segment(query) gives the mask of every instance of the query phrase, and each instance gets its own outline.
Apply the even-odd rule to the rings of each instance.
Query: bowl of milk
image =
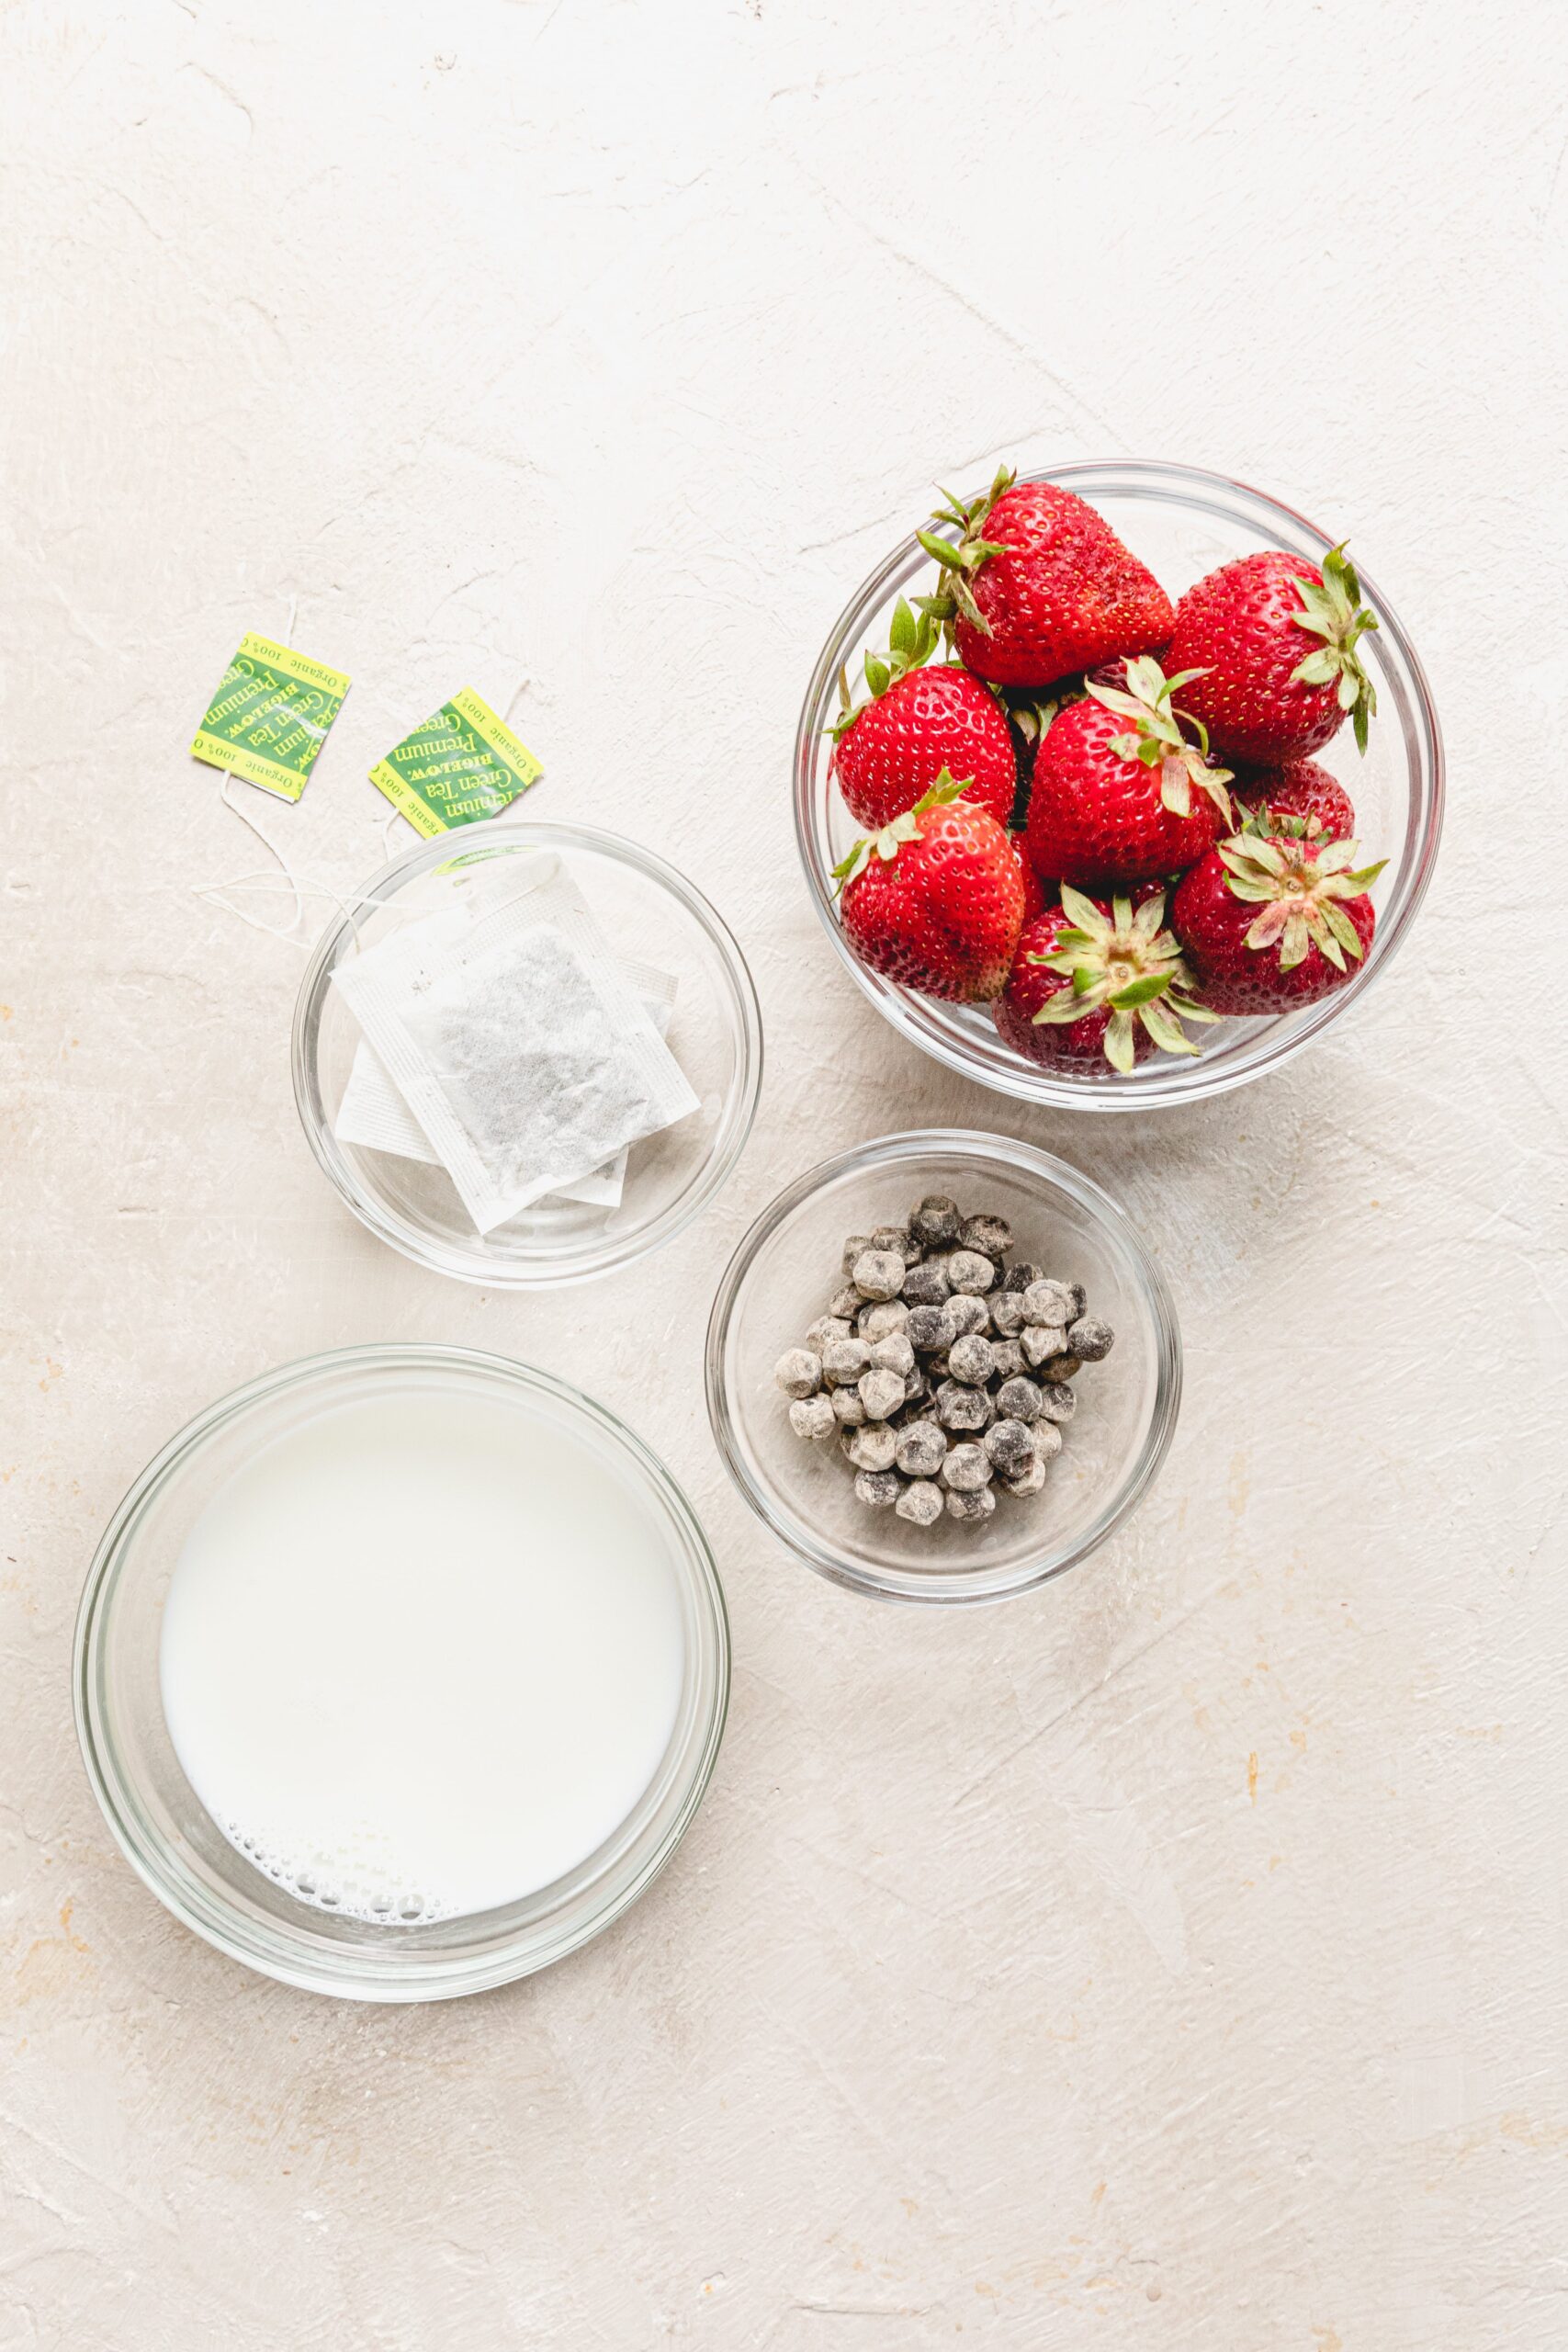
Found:
[[[75,1713],[86,1767],[111,1831],[140,1874],[179,1919],[231,1956],[299,1988],[378,2001],[423,2000],[488,1988],[548,1965],[600,1932],[643,1891],[673,1852],[701,1802],[719,1746],[728,1690],[729,1647],[722,1588],[701,1525],[670,1475],[637,1437],[601,1406],[540,1370],[462,1349],[400,1344],[352,1349],[278,1368],[210,1407],[180,1432],[136,1481],[103,1536],[82,1598],[75,1652]]]

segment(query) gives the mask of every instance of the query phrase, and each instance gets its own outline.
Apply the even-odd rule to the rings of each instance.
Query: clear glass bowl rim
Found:
[[[820,850],[813,811],[814,768],[824,720],[838,673],[902,570],[921,552],[913,531],[867,577],[842,611],[817,662],[802,707],[795,744],[794,808],[797,849],[814,906],[837,954],[880,1016],[922,1052],[992,1091],[1015,1100],[1077,1112],[1140,1112],[1213,1097],[1261,1077],[1298,1054],[1376,982],[1396,954],[1426,895],[1439,843],[1445,792],[1445,758],[1440,728],[1424,667],[1384,595],[1359,567],[1363,592],[1408,671],[1424,751],[1427,817],[1415,865],[1399,894],[1380,909],[1377,960],[1346,987],[1321,1000],[1288,1035],[1280,1036],[1240,1068],[1196,1058],[1132,1086],[1097,1084],[1021,1064],[1016,1071],[981,1066],[963,1041],[925,1026],[902,990],[862,964],[850,949],[836,913],[833,881]],[[1095,487],[1167,498],[1184,492],[1189,502],[1209,512],[1229,513],[1215,499],[1249,501],[1262,518],[1278,517],[1324,554],[1334,544],[1317,526],[1282,502],[1226,474],[1160,460],[1083,460],[1019,472],[1019,481],[1057,482],[1092,499]]]
[[[1114,1200],[1082,1171],[1032,1144],[980,1131],[931,1129],[888,1135],[849,1148],[807,1170],[766,1206],[739,1242],[721,1277],[709,1317],[705,1362],[707,1405],[716,1444],[734,1483],[755,1514],[784,1546],[827,1579],[868,1597],[923,1606],[985,1605],[1032,1590],[1079,1564],[1103,1544],[1134,1510],[1157,1475],[1174,1437],[1182,1390],[1182,1352],[1178,1319],[1165,1278],[1133,1222]],[[1124,1246],[1156,1332],[1156,1396],[1145,1439],[1129,1470],[1087,1530],[1059,1555],[987,1578],[973,1572],[903,1571],[861,1566],[779,1516],[749,1471],[739,1448],[723,1372],[728,1324],[743,1281],[759,1253],[804,1199],[841,1175],[878,1173],[931,1154],[961,1153],[1025,1171],[1064,1193]]]
[[[329,922],[313,950],[296,999],[291,1044],[293,1087],[300,1123],[314,1158],[352,1212],[369,1231],[406,1257],[440,1273],[486,1288],[555,1289],[594,1279],[637,1261],[670,1242],[702,1213],[732,1174],[754,1123],[763,1071],[763,1040],[760,1006],[750,970],[733,933],[701,892],[656,852],[603,829],[508,813],[416,844],[378,870],[354,894],[351,905],[384,899],[419,873],[491,844],[576,847],[619,861],[672,895],[707,935],[729,980],[736,1020],[738,1069],[705,1171],[665,1212],[639,1232],[533,1263],[484,1258],[478,1236],[472,1247],[443,1243],[402,1222],[358,1177],[333,1134],[319,1084],[315,1047],[330,975],[353,919],[345,910]]]
[[[181,1923],[231,1959],[296,1989],[370,2002],[424,2002],[493,1989],[562,1960],[601,1933],[641,1895],[671,1859],[701,1805],[719,1751],[729,1702],[731,1646],[725,1595],[706,1533],[682,1490],[648,1443],[597,1400],[537,1367],[487,1351],[434,1343],[377,1343],[327,1351],[276,1367],[209,1404],[171,1438],[134,1480],[106,1526],[88,1571],[77,1612],[73,1659],[73,1716],[88,1781],[117,1845],[148,1888]],[[306,1946],[276,1923],[258,1923],[172,1865],[172,1850],[152,1823],[138,1819],[134,1789],[99,1700],[97,1671],[107,1611],[142,1510],[175,1476],[194,1445],[267,1396],[333,1371],[378,1366],[461,1365],[501,1375],[582,1412],[603,1429],[660,1496],[682,1539],[681,1561],[695,1607],[699,1649],[694,1670],[712,1681],[713,1700],[694,1743],[683,1790],[671,1818],[582,1893],[571,1914],[544,1933],[525,1925],[473,1953],[442,1954],[426,1941],[414,1960],[406,1950]]]

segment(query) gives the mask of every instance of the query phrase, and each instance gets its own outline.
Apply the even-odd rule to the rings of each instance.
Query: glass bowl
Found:
[[[424,2001],[491,1988],[558,1961],[602,1931],[643,1892],[671,1855],[697,1810],[717,1754],[729,1688],[729,1644],[722,1588],[701,1525],[667,1471],[638,1438],[601,1406],[538,1369],[458,1348],[385,1345],[344,1350],[276,1369],[209,1407],[169,1442],[136,1481],[106,1530],[86,1580],[77,1621],[74,1657],[75,1721],[90,1781],[114,1838],[145,1883],[177,1918],[232,1959],[299,1989],[376,2002]],[[674,1727],[655,1777],[617,1831],[566,1877],[515,1903],[482,1913],[406,1926],[336,1915],[298,1900],[239,1853],[207,1815],[180,1766],[164,1720],[160,1680],[161,1621],[172,1574],[189,1527],[220,1485],[262,1449],[321,1410],[369,1399],[476,1394],[497,1396],[590,1447],[658,1526],[679,1589],[685,1627],[685,1666]]]
[[[818,1573],[857,1592],[915,1603],[995,1601],[1032,1589],[1087,1558],[1134,1509],[1160,1467],[1174,1431],[1181,1385],[1181,1351],[1175,1314],[1159,1270],[1122,1211],[1093,1182],[1046,1152],[1007,1137],[940,1129],[888,1136],[849,1149],[803,1175],[774,1200],[742,1239],[721,1280],[709,1320],[705,1367],[709,1412],[719,1450],[742,1495],[775,1536]],[[1101,1363],[1084,1365],[1075,1383],[1079,1403],[1040,1498],[1003,1503],[989,1521],[966,1528],[945,1517],[927,1530],[859,1503],[837,1442],[810,1443],[795,1435],[773,1375],[777,1360],[826,1308],[848,1235],[902,1222],[927,1193],[949,1194],[965,1214],[998,1211],[1013,1227],[1014,1251],[1065,1280],[1083,1282],[1092,1313],[1111,1324],[1116,1344]]]
[[[694,888],[655,854],[605,831],[508,815],[422,843],[376,874],[320,939],[302,980],[293,1023],[293,1071],[296,1100],[310,1148],[349,1207],[368,1229],[412,1260],[463,1281],[519,1289],[561,1286],[613,1272],[661,1247],[694,1219],[727,1180],[746,1141],[755,1111],[762,1069],[761,1022],[750,974],[729,930]],[[613,1209],[553,1196],[481,1237],[443,1168],[339,1140],[333,1128],[361,1036],[358,1023],[332,980],[339,963],[407,922],[460,904],[465,894],[491,888],[500,865],[544,851],[558,854],[618,954],[670,973],[678,983],[667,1039],[700,1102],[689,1117],[631,1148],[620,1204]]]
[[[1373,892],[1378,928],[1372,947],[1348,984],[1310,1006],[1276,1017],[1230,1020],[1202,1031],[1198,1058],[1156,1054],[1131,1072],[1038,1069],[1002,1042],[987,1008],[948,1005],[919,995],[866,968],[851,951],[839,921],[831,872],[861,831],[829,778],[830,725],[837,714],[839,671],[857,676],[864,650],[886,649],[893,603],[935,573],[912,533],[883,562],[852,600],[819,656],[802,710],[795,752],[795,824],[807,880],[828,933],[862,990],[892,1026],[933,1058],[1001,1093],[1030,1102],[1095,1111],[1138,1110],[1218,1094],[1280,1066],[1361,999],[1393,960],[1427,889],[1438,847],[1443,796],[1443,754],[1438,721],[1421,664],[1387,600],[1357,562],[1363,589],[1381,623],[1358,647],[1376,688],[1379,707],[1365,757],[1358,756],[1348,723],[1318,758],[1351,793],[1367,860],[1389,859]],[[1218,565],[1248,552],[1275,547],[1317,561],[1334,542],[1278,501],[1218,474],[1163,463],[1120,461],[1062,465],[1021,477],[1063,484],[1095,504],[1174,597]]]

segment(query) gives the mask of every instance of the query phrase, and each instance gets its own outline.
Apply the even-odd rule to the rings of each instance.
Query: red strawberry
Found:
[[[1243,833],[1220,843],[1184,876],[1176,892],[1172,922],[1206,1002],[1222,1014],[1255,1014],[1292,1010],[1343,986],[1374,934],[1375,914],[1368,891],[1386,860],[1354,871],[1355,842]]]
[[[843,881],[842,919],[845,933],[860,960],[903,986],[952,1002],[994,999],[1004,987],[1022,922],[1024,894],[1019,863],[1008,835],[987,810],[966,805],[964,786],[943,775],[911,809],[899,815],[870,842],[859,842],[834,873]],[[863,851],[870,852],[861,871],[853,873]]]
[[[1169,1053],[1194,1054],[1199,1048],[1182,1034],[1182,1020],[1209,1021],[1217,1017],[1190,999],[1190,980],[1175,937],[1163,927],[1166,898],[1161,888],[1104,901],[1085,897],[1067,885],[1062,888],[1061,902],[1025,927],[1003,997],[994,1008],[995,1023],[1005,1043],[1039,1066],[1099,1064],[1103,1058],[1124,1073],[1158,1047]]]
[[[1225,564],[1190,589],[1178,605],[1168,657],[1174,668],[1200,668],[1204,674],[1188,700],[1224,755],[1272,763],[1310,753],[1330,741],[1349,712],[1359,749],[1366,749],[1368,724],[1376,710],[1375,691],[1357,650],[1359,638],[1378,622],[1362,602],[1359,582],[1341,547],[1329,551],[1321,568],[1280,551],[1260,551]]]
[[[1270,820],[1296,819],[1306,834],[1335,840],[1351,838],[1356,828],[1353,806],[1342,785],[1326,770],[1314,761],[1303,759],[1281,763],[1275,766],[1237,771],[1232,796],[1241,809]]]
[[[1089,679],[1087,698],[1059,712],[1050,724],[1035,761],[1027,831],[1029,853],[1042,876],[1088,886],[1101,882],[1123,883],[1164,876],[1193,863],[1234,821],[1225,786],[1231,772],[1206,763],[1207,740],[1189,741],[1171,699],[1174,689],[1189,684],[1190,673],[1167,679],[1152,656],[1123,664],[1126,690]]]
[[[926,666],[938,640],[935,624],[899,597],[893,616],[888,657],[867,653],[863,666],[870,700],[852,707],[847,674],[840,677],[842,714],[832,729],[836,741],[830,766],[845,802],[859,823],[877,831],[910,808],[943,771],[969,780],[971,803],[987,808],[1005,826],[1010,819],[1016,789],[1016,766],[1008,721],[992,693],[978,680],[954,665]]]
[[[957,529],[956,544],[934,532],[919,533],[920,545],[943,567],[937,597],[922,601],[927,611],[952,627],[959,656],[978,676],[1006,685],[1040,685],[1116,658],[1161,649],[1169,638],[1174,611],[1164,591],[1093,506],[1071,492],[1046,481],[1017,482],[1013,470],[1003,468],[988,491],[967,503],[953,499],[932,520]]]

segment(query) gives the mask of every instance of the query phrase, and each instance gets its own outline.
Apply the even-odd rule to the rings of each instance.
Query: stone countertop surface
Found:
[[[73,8],[19,0],[0,17],[12,267],[5,332],[5,831],[1,841],[0,2346],[6,2352],[1544,2352],[1568,2336],[1568,1974],[1563,1966],[1564,1664],[1562,1173],[1550,882],[1568,663],[1562,640],[1567,22],[1549,0],[1516,0],[1503,26],[1463,8],[904,2],[897,16],[805,0],[492,0],[360,10],[193,0]],[[617,1928],[565,1966],[495,1996],[412,2011],[340,2007],[253,1978],[174,1924],[114,1850],[83,1777],[69,1707],[72,1620],[96,1533],[134,1473],[198,1407],[274,1363],[390,1336],[520,1353],[595,1390],[668,1460],[709,1526],[734,1616],[734,1706],[711,1796],[673,1866]],[[1451,808],[1437,882],[1393,976],[1316,1051],[1202,1109],[1106,1121],[1022,1113],[925,1063],[880,1023],[828,949],[795,869],[786,773],[805,676],[844,597],[944,480],[965,485],[1011,457],[1166,456],[1235,473],[1348,534],[1423,652],[1449,738]],[[400,834],[366,771],[409,724],[470,683],[547,761],[538,809],[630,831],[684,867],[739,933],[762,997],[768,1069],[755,1136],[725,1193],[672,1247],[612,1284],[527,1299],[449,1285],[379,1248],[325,1187],[296,1125],[287,1034],[305,949],[275,890],[197,891],[267,863],[186,747],[242,631],[284,635],[355,682],[299,808],[234,791],[319,888],[352,888]],[[951,1619],[870,1606],[814,1579],[765,1539],[719,1467],[701,1398],[703,1311],[729,1249],[784,1177],[860,1137],[927,1122],[1026,1134],[1092,1171],[1151,1238],[1185,1326],[1188,1398],[1165,1476],[1134,1522],[1086,1568],[1028,1601]]]

